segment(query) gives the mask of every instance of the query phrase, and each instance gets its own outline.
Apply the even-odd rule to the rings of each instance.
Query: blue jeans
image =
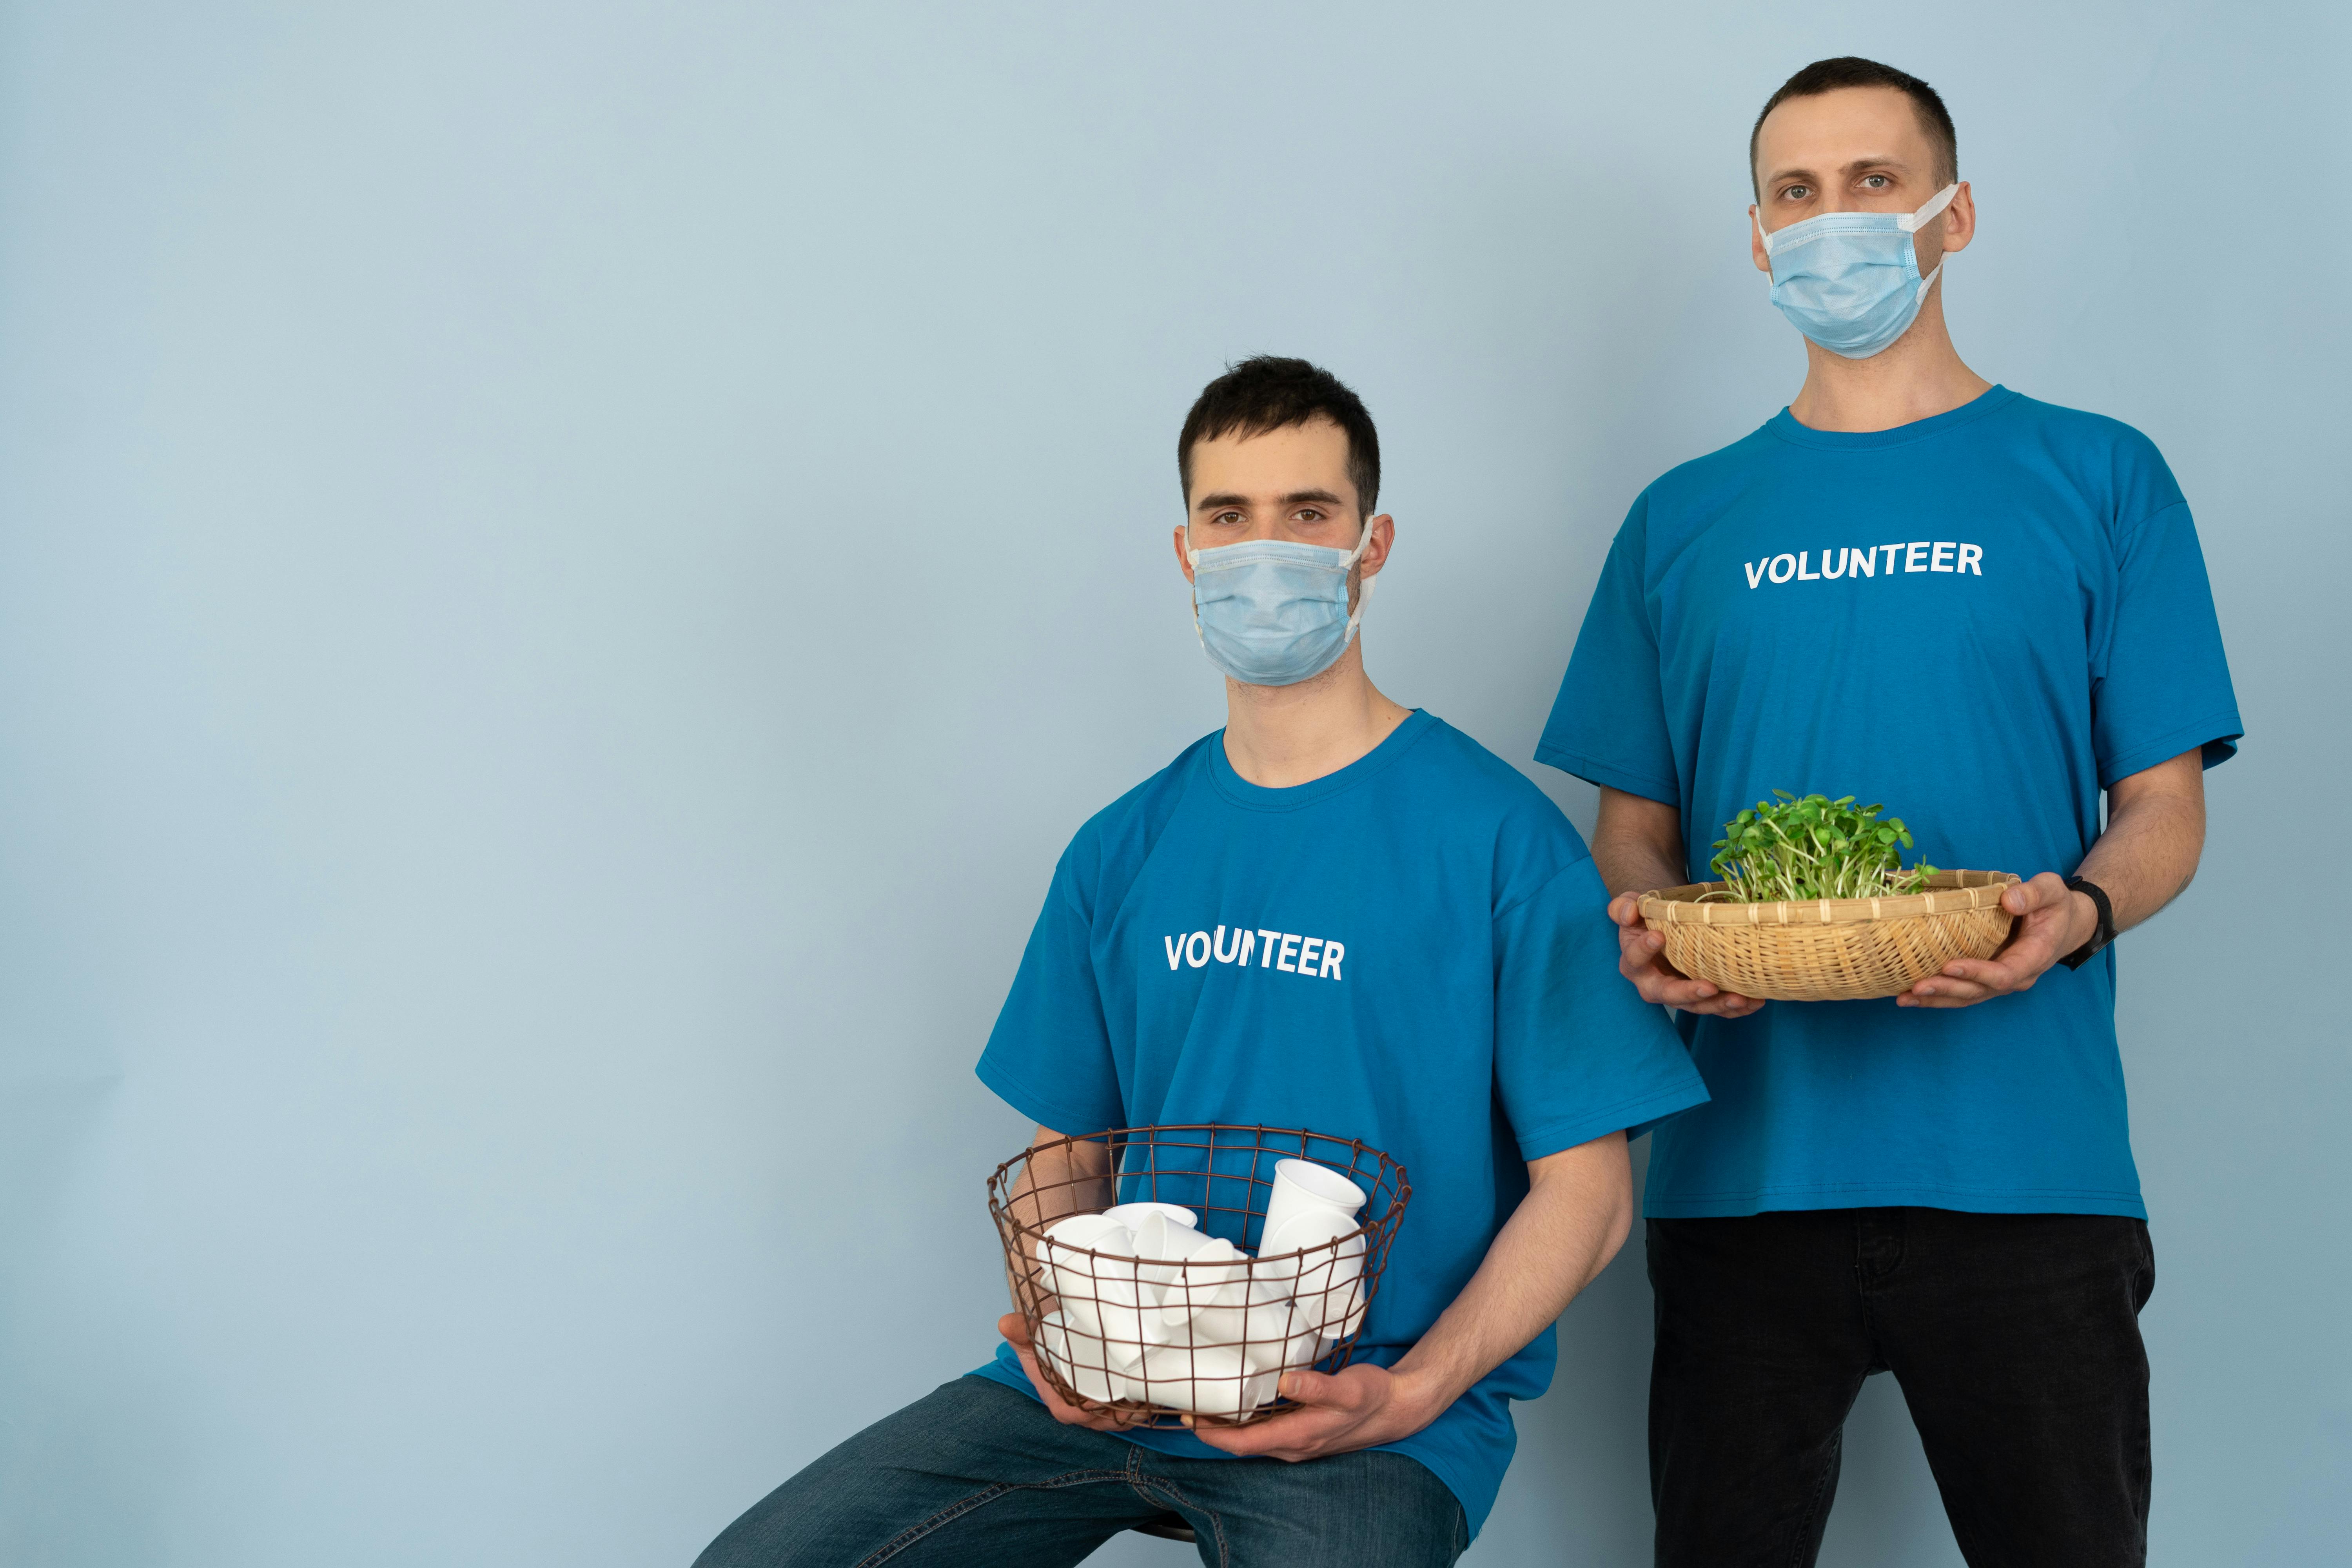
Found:
[[[1398,1454],[1365,1450],[1306,1462],[1170,1457],[1108,1435],[1055,1422],[1037,1401],[990,1380],[965,1375],[859,1433],[782,1485],[724,1531],[698,1559],[696,1568],[857,1568],[953,1564],[957,1568],[1041,1568],[1078,1563],[1118,1531],[1172,1510],[1194,1528],[1202,1562],[1220,1568],[1448,1568],[1468,1545],[1466,1516],[1449,1489],[1421,1463]]]

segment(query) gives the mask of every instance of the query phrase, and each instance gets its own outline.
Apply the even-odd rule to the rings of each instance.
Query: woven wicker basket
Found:
[[[1793,1001],[1853,1000],[1897,995],[1957,958],[1990,958],[2007,938],[2013,919],[2000,904],[2002,890],[2021,879],[2004,872],[1948,871],[1932,875],[1925,893],[1902,897],[1769,903],[1699,902],[1721,882],[1679,887],[1644,894],[1638,907],[1649,929],[1664,933],[1664,959],[1682,973],[1748,997]]]

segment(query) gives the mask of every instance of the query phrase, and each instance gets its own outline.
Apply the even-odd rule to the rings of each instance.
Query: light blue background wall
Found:
[[[2197,507],[2251,739],[2212,784],[2207,868],[2184,901],[2123,947],[2125,1049],[2162,1276],[2145,1323],[2156,1366],[2155,1562],[2169,1567],[2337,1562],[2352,1453],[2342,879],[2347,637],[2347,13],[2339,6],[680,6],[474,1],[390,6],[17,3],[0,13],[0,1561],[83,1568],[679,1563],[758,1494],[856,1426],[984,1357],[998,1292],[980,1183],[1026,1130],[969,1075],[1059,847],[1082,818],[1221,720],[1168,552],[1175,424],[1228,356],[1304,353],[1349,377],[1381,420],[1401,542],[1366,639],[1377,679],[1526,760],[1610,533],[1648,478],[1752,428],[1794,390],[1802,360],[1746,260],[1742,140],[1759,100],[1809,58],[1859,50],[1925,73],[1950,98],[1984,227],[1948,276],[1954,332],[1975,366],[2038,396],[2120,416],[2159,442]],[[1522,1455],[1475,1564],[1642,1563],[1646,1286],[1627,1258],[1567,1315],[1559,1386],[1524,1414]],[[1864,1398],[1825,1561],[1845,1566],[1957,1562],[1898,1394],[1880,1378]],[[1993,693],[1921,689],[1916,744],[1937,745],[1938,710]],[[1181,1562],[1178,1549],[1130,1540],[1103,1561]],[[1542,783],[1587,824],[1591,792],[1545,770]]]

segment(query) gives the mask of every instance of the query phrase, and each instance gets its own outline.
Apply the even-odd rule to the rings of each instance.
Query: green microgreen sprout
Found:
[[[1703,898],[1742,902],[1792,901],[1908,895],[1922,890],[1936,868],[1922,861],[1906,869],[1900,865],[1900,850],[1913,847],[1913,837],[1901,819],[1879,817],[1883,805],[1854,807],[1853,795],[1833,801],[1817,793],[1801,798],[1775,789],[1779,804],[1760,801],[1725,825],[1725,837],[1715,842],[1711,868],[1727,885]]]

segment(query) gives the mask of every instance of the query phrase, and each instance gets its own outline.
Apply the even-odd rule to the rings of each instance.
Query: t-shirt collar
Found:
[[[1357,785],[1386,767],[1432,728],[1436,721],[1426,710],[1415,710],[1369,753],[1336,772],[1298,785],[1272,788],[1251,784],[1234,771],[1225,752],[1223,730],[1213,736],[1206,750],[1209,776],[1218,792],[1234,804],[1253,810],[1284,811],[1311,805]]]
[[[1785,406],[1762,427],[1766,433],[1790,444],[1829,450],[1856,451],[1895,447],[1933,437],[1992,413],[2014,401],[2019,395],[1998,384],[1971,401],[1942,414],[1880,431],[1864,432],[1820,431],[1801,424]]]

